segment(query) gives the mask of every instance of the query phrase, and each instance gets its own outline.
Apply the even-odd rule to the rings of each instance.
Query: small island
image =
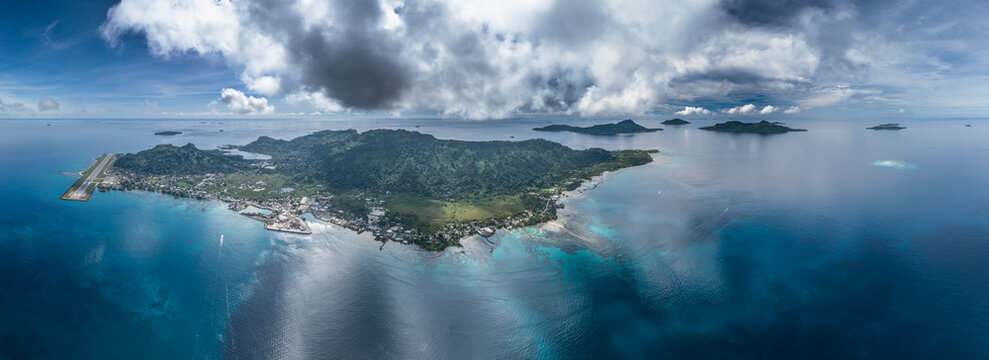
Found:
[[[796,129],[781,125],[780,123],[774,123],[766,121],[761,121],[757,123],[746,123],[738,121],[727,121],[729,122],[719,123],[713,126],[703,127],[699,129],[719,132],[740,133],[771,134],[777,134],[789,132],[795,132],[806,131],[806,129]]]
[[[882,124],[870,127],[867,127],[867,129],[874,130],[901,130],[907,128],[901,126],[900,127],[898,123],[890,123],[886,124]]]
[[[679,118],[675,118],[673,119],[667,120],[662,122],[661,124],[666,125],[683,125],[690,124],[690,122]]]
[[[174,131],[162,131],[158,132],[155,132],[154,135],[165,136],[172,136],[182,134],[182,132]]]
[[[550,125],[532,129],[538,131],[561,132],[566,131],[583,134],[596,135],[615,135],[624,134],[643,133],[661,131],[664,129],[658,128],[646,128],[636,123],[630,119],[627,119],[617,123],[603,124],[586,127],[579,127],[567,125]]]
[[[598,148],[577,150],[542,139],[519,141],[463,141],[438,139],[430,135],[404,130],[373,130],[362,133],[353,130],[331,131],[327,130],[285,141],[265,136],[243,146],[224,146],[247,152],[269,155],[270,159],[254,160],[216,150],[197,149],[192,143],[181,146],[165,144],[136,153],[119,155],[111,168],[115,181],[98,184],[101,190],[140,190],[164,193],[179,197],[225,201],[231,210],[265,223],[265,229],[305,234],[311,232],[303,217],[308,216],[360,232],[372,232],[376,240],[415,244],[425,249],[439,251],[451,246],[459,246],[461,239],[472,235],[491,236],[498,229],[523,227],[554,220],[563,191],[576,189],[586,180],[605,172],[651,163],[653,150],[633,150],[611,151]]]

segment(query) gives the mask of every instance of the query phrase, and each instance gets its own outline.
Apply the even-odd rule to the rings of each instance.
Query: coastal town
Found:
[[[656,150],[608,150],[597,148],[578,150],[540,139],[511,142],[472,142],[438,139],[431,135],[411,131],[379,129],[362,133],[352,130],[324,130],[287,140],[264,137],[242,146],[231,145],[215,150],[198,149],[191,143],[181,146],[163,143],[136,153],[114,154],[112,165],[104,165],[103,169],[114,181],[98,182],[98,190],[149,191],[185,198],[222,201],[232,210],[263,223],[265,229],[300,234],[311,234],[312,219],[351,229],[359,233],[370,232],[377,241],[413,244],[432,252],[460,246],[462,239],[472,236],[491,237],[497,230],[535,225],[556,219],[560,197],[594,177],[610,171],[650,163]],[[248,159],[231,151],[265,155],[269,158]]]
[[[277,192],[278,196],[255,198],[234,195],[229,189],[233,188],[254,192],[264,192],[268,184],[262,181],[244,184],[230,184],[225,174],[185,175],[140,175],[111,168],[116,181],[97,184],[100,192],[109,190],[130,191],[135,190],[161,193],[178,197],[221,201],[228,204],[228,208],[242,215],[263,222],[265,229],[298,234],[312,234],[306,222],[306,215],[321,221],[350,229],[359,233],[371,232],[376,240],[383,243],[391,241],[407,244],[417,244],[426,249],[435,250],[458,244],[461,239],[476,235],[487,238],[495,234],[496,229],[509,229],[533,225],[556,219],[556,209],[564,207],[558,201],[564,192],[557,188],[526,194],[537,199],[541,206],[504,217],[497,217],[484,220],[456,221],[446,223],[434,230],[426,230],[409,225],[397,218],[391,216],[383,201],[370,194],[339,195],[316,193],[309,195],[295,195],[293,189]],[[368,211],[357,211],[353,209],[355,203]],[[259,167],[271,166],[266,163],[260,163]]]

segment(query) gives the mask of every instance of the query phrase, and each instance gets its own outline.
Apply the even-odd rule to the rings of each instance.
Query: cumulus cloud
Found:
[[[51,98],[46,98],[38,102],[38,107],[39,111],[46,111],[59,110],[60,104]]]
[[[682,110],[675,112],[675,115],[687,116],[692,115],[709,115],[713,113],[711,111],[702,107],[695,107],[687,106]]]
[[[359,110],[430,111],[470,118],[504,117],[528,113],[563,113],[585,115],[643,113],[672,100],[689,100],[701,97],[730,97],[754,91],[800,97],[814,84],[859,72],[874,56],[849,48],[861,42],[851,41],[852,34],[839,32],[856,13],[853,7],[812,0],[781,4],[772,1],[586,0],[389,0],[367,1],[343,0],[191,0],[185,1],[123,0],[110,10],[100,32],[111,45],[126,33],[143,34],[152,53],[161,56],[189,53],[220,58],[241,71],[240,79],[250,92],[310,103],[319,111]]]
[[[770,105],[768,105],[764,107],[759,111],[759,114],[764,115],[770,114],[777,111],[778,109],[777,107]]]
[[[724,113],[734,115],[749,115],[754,113],[757,111],[757,107],[752,104],[746,104],[744,105],[738,106],[731,108],[723,110]]]
[[[796,106],[792,106],[784,110],[784,114],[795,114],[801,112],[802,110],[800,107]]]
[[[234,89],[224,88],[221,93],[221,97],[220,101],[229,109],[235,113],[240,114],[269,114],[273,113],[275,109],[273,105],[268,104],[268,100],[263,97],[246,96],[243,92]]]

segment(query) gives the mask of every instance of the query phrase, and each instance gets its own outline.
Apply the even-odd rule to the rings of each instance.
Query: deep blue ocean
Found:
[[[864,130],[881,121],[803,120],[788,123],[811,131],[770,136],[712,133],[696,129],[714,122],[705,120],[655,133],[608,137],[530,131],[531,127],[564,121],[581,125],[621,119],[540,118],[481,122],[442,120],[367,119],[340,121],[262,120],[0,120],[0,359],[184,359],[463,358],[832,359],[989,359],[989,122],[982,120],[901,120],[903,131]],[[246,143],[262,135],[288,139],[320,129],[406,128],[450,139],[504,140],[542,137],[577,148],[659,148],[653,163],[608,174],[567,199],[559,221],[536,227],[498,232],[489,243],[475,237],[464,241],[464,247],[434,254],[392,242],[380,249],[368,235],[313,221],[313,236],[268,232],[259,223],[228,210],[224,204],[139,192],[97,193],[85,204],[57,199],[102,152],[135,152],[161,143],[194,143],[201,148]],[[885,159],[913,165],[905,169],[873,165]],[[163,129],[184,132],[174,138],[151,135]],[[657,128],[661,119],[643,118],[638,123]]]

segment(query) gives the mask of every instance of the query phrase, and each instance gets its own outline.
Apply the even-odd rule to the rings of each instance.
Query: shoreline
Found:
[[[170,195],[176,198],[188,198],[200,200],[217,200],[226,204],[229,210],[263,223],[264,229],[308,236],[313,232],[306,219],[306,214],[318,220],[343,227],[356,233],[372,232],[374,240],[382,243],[397,242],[406,245],[416,245],[427,251],[443,252],[450,247],[463,247],[463,241],[474,237],[489,238],[499,231],[507,231],[527,227],[540,227],[560,219],[556,211],[565,207],[566,199],[583,199],[587,193],[606,181],[619,171],[638,166],[630,166],[600,173],[589,178],[570,190],[563,185],[544,190],[539,196],[544,203],[515,214],[502,217],[449,222],[438,229],[424,230],[393,222],[383,223],[378,222],[388,211],[379,200],[372,197],[363,199],[373,212],[365,218],[346,213],[342,210],[325,205],[334,197],[347,195],[311,194],[300,197],[285,197],[273,199],[249,199],[236,196],[202,191],[189,191],[169,185],[171,181],[194,181],[198,184],[216,182],[223,174],[207,174],[204,178],[182,179],[146,179],[131,173],[116,174],[124,179],[124,184],[116,184],[99,190],[144,191]],[[243,211],[250,208],[267,210],[269,213]],[[131,176],[138,180],[135,184],[128,181]],[[655,155],[649,162],[640,166],[655,162]],[[657,149],[649,153],[658,153]]]

